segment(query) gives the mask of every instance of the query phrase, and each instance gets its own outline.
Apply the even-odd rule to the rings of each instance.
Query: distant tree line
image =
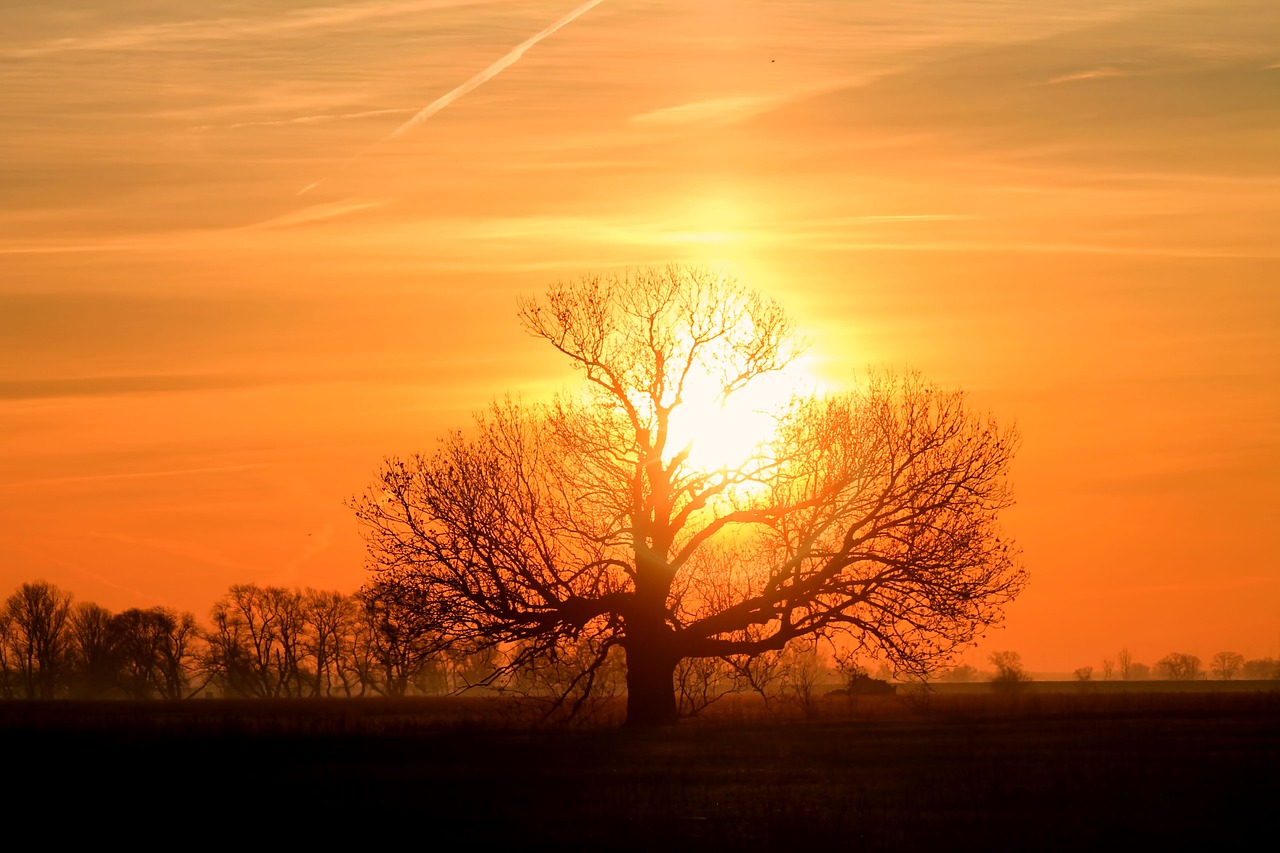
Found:
[[[221,696],[267,698],[382,695],[401,696],[410,693],[442,693],[483,681],[492,667],[474,656],[441,654],[439,639],[411,629],[413,621],[400,618],[369,588],[354,594],[238,583],[212,606],[209,624],[199,625],[194,615],[162,607],[129,609],[116,613],[92,602],[73,603],[72,595],[48,582],[24,583],[0,605],[0,697],[11,699],[97,698],[178,699],[211,693]]]
[[[211,608],[208,623],[201,625],[193,614],[160,607],[128,609],[115,613],[93,602],[74,602],[71,594],[43,580],[23,584],[0,604],[0,699],[178,699],[207,695],[253,698],[281,698],[442,695],[486,684],[519,694],[553,696],[557,709],[570,712],[625,692],[625,670],[617,659],[596,660],[589,650],[568,647],[555,658],[512,670],[523,651],[520,642],[468,649],[432,633],[402,599],[370,584],[355,593],[245,584],[233,585]],[[872,679],[853,656],[824,657],[816,643],[808,642],[746,659],[689,661],[675,672],[680,712],[692,715],[726,694],[756,692],[767,702],[813,709],[822,682],[835,678],[846,695],[886,689],[893,674],[885,667]],[[1074,673],[1079,680],[1113,680],[1280,679],[1280,662],[1272,657],[1250,660],[1235,652],[1217,652],[1206,669],[1199,657],[1186,653],[1168,654],[1152,667],[1133,660],[1126,648],[1096,670],[1084,666]],[[1017,652],[992,653],[993,674],[963,664],[940,677],[944,681],[990,681],[995,688],[1010,690],[1030,681]]]
[[[1232,651],[1219,651],[1210,659],[1207,669],[1198,656],[1185,652],[1173,652],[1159,659],[1153,667],[1134,661],[1128,649],[1121,649],[1115,658],[1104,659],[1102,671],[1103,680],[1139,681],[1154,678],[1178,681],[1191,681],[1209,678],[1226,681],[1238,678],[1249,680],[1280,680],[1280,660],[1270,657],[1247,660],[1243,655]]]
[[[1131,682],[1152,680],[1189,681],[1209,679],[1227,681],[1235,679],[1250,680],[1280,680],[1280,660],[1271,657],[1248,659],[1236,652],[1224,651],[1216,653],[1210,660],[1207,668],[1198,656],[1184,652],[1173,652],[1163,657],[1152,666],[1134,660],[1127,647],[1114,656],[1104,659],[1100,671],[1089,665],[1076,669],[1073,674],[1077,681],[1124,681]],[[958,666],[943,674],[939,681],[955,683],[988,681],[997,689],[1012,689],[1031,680],[1023,668],[1020,656],[1015,652],[1002,651],[992,654],[989,659],[994,667],[994,672],[984,673],[968,663]]]

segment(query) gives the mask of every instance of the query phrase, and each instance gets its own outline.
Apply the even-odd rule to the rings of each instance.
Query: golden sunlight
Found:
[[[789,409],[795,399],[821,392],[820,384],[806,368],[805,359],[797,358],[780,371],[756,377],[752,382],[726,396],[722,392],[721,379],[708,371],[689,377],[683,402],[672,414],[668,447],[672,456],[688,448],[688,464],[701,471],[735,470],[756,456],[767,451],[774,436],[779,417]]]

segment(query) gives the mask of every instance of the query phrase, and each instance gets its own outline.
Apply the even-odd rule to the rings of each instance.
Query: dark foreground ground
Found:
[[[362,846],[461,849],[570,843],[573,849],[790,849],[813,844],[852,850],[1055,850],[1275,849],[1280,831],[1280,692],[1260,691],[1111,694],[937,695],[923,701],[897,697],[827,698],[814,714],[783,719],[743,703],[668,730],[537,729],[491,701],[450,699],[259,703],[209,700],[175,703],[0,703],[6,835],[34,824],[45,842],[61,837],[135,840],[148,848],[210,841],[255,849],[270,841],[356,841]]]

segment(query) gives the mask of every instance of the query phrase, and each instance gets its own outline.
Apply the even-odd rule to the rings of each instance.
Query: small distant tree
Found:
[[[781,651],[772,651],[752,656],[737,656],[726,659],[733,669],[740,690],[756,692],[769,705],[780,698],[784,666]]]
[[[110,626],[113,616],[108,609],[92,602],[80,602],[73,607],[69,617],[69,629],[71,637],[73,668],[71,695],[76,698],[91,698],[108,696],[117,688],[119,663],[113,645]]]
[[[12,668],[16,694],[33,699],[48,699],[57,697],[66,685],[72,663],[70,621],[72,595],[45,581],[23,583],[4,603],[4,631],[6,668]]]
[[[197,634],[194,617],[188,613],[180,614],[163,607],[147,609],[132,608],[112,617],[107,628],[116,669],[117,684],[128,697],[136,699],[180,699],[186,697],[194,664],[192,644]]]
[[[1122,648],[1119,652],[1116,659],[1121,680],[1135,680],[1133,677],[1133,661],[1130,651],[1126,648]]]
[[[797,708],[806,713],[815,712],[817,705],[816,685],[827,669],[815,640],[806,638],[793,642],[783,649],[752,656],[737,656],[727,659],[736,682],[736,689],[754,691],[764,699],[767,706],[775,710],[785,707]]]
[[[190,698],[194,693],[192,682],[198,677],[202,637],[194,615],[189,612],[177,612],[161,606],[152,609],[165,628],[157,640],[158,665],[157,691],[161,698],[170,699]]]
[[[399,697],[407,695],[423,673],[447,648],[433,621],[422,616],[434,612],[434,605],[422,599],[420,590],[412,587],[406,588],[391,577],[385,577],[361,590],[360,598],[365,629],[362,634],[367,646],[371,668],[366,674],[372,688],[383,695]],[[492,647],[468,649],[456,645],[452,650],[457,657],[493,655]],[[473,683],[482,683],[494,670],[490,665]]]
[[[1092,681],[1093,667],[1089,666],[1085,666],[1076,669],[1074,672],[1074,676],[1077,681],[1083,682]]]
[[[991,682],[994,688],[1001,691],[1012,691],[1020,689],[1033,679],[1024,670],[1019,653],[1011,651],[994,652],[990,657],[990,661],[996,668]]]
[[[1115,661],[1110,658],[1103,658],[1102,675],[1104,681],[1110,681],[1114,675],[1115,669]]]
[[[302,593],[303,620],[305,628],[302,641],[303,654],[309,665],[307,672],[310,681],[307,691],[311,696],[352,695],[353,680],[350,676],[356,633],[356,623],[360,616],[360,605],[355,598],[336,591],[323,591],[307,588]]]
[[[783,651],[783,690],[785,698],[807,714],[813,714],[817,707],[816,685],[826,670],[820,654],[817,641],[809,637],[791,642]]]
[[[1157,662],[1156,669],[1165,679],[1182,681],[1195,680],[1202,677],[1202,668],[1201,661],[1197,656],[1186,653],[1171,653]]]
[[[12,615],[6,607],[0,606],[0,698],[7,699],[15,698],[18,688],[16,670],[13,665],[11,639],[13,622]]]
[[[1128,680],[1135,681],[1145,681],[1151,679],[1151,669],[1148,665],[1138,662],[1132,662],[1128,668],[1129,674]]]
[[[252,584],[236,584],[211,610],[211,628],[205,635],[203,667],[207,675],[222,686],[229,694],[260,698],[273,698],[303,695],[304,677],[300,664],[302,653],[302,597],[300,592],[277,587],[262,587]]]
[[[1211,660],[1210,669],[1215,678],[1222,680],[1231,680],[1242,670],[1245,660],[1242,654],[1226,651],[1219,651]]]

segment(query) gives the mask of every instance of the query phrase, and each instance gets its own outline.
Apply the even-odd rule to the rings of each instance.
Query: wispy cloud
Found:
[[[270,120],[248,121],[222,125],[202,125],[193,127],[192,131],[231,130],[246,128],[301,125],[354,120],[391,115],[402,115],[416,112],[416,108],[390,108],[340,113],[331,113],[301,116],[283,119]]]
[[[156,241],[147,241],[131,239],[124,239],[115,241],[79,242],[51,241],[34,241],[0,246],[0,255],[29,255],[93,253],[138,251],[157,247]]]
[[[437,99],[384,138],[383,142],[395,139],[416,128],[461,97],[492,79],[519,60],[529,49],[600,4],[604,0],[591,0],[577,8],[518,45],[487,68],[453,90]]]
[[[122,27],[84,35],[49,40],[25,47],[11,49],[0,54],[15,58],[26,58],[64,52],[87,51],[111,51],[156,48],[169,50],[175,43],[199,41],[225,41],[261,38],[265,36],[288,35],[311,30],[349,27],[358,23],[457,7],[492,4],[496,0],[400,0],[400,2],[381,2],[331,6],[301,10],[289,14],[252,17],[221,17]]]
[[[520,44],[482,71],[420,110],[411,118],[379,141],[375,146],[395,139],[415,129],[460,98],[492,79],[519,60],[530,49],[600,4],[605,0],[589,0]],[[299,190],[298,195],[304,194],[319,185],[323,178]],[[342,168],[349,166],[363,155],[364,150],[353,156]]]
[[[192,228],[128,233],[99,240],[17,239],[8,244],[0,236],[0,257],[5,256],[113,253],[136,253],[188,251],[218,247],[225,249],[236,244],[260,239],[260,232],[297,226],[354,214],[386,205],[389,199],[351,199],[342,201],[314,205],[261,221],[214,228]],[[4,397],[3,385],[0,385],[0,400]]]
[[[262,379],[247,376],[227,375],[138,375],[130,376],[83,377],[64,379],[18,380],[0,381],[0,400],[24,400],[92,396],[112,396],[122,394],[155,393],[230,389],[248,387],[264,384]]]
[[[386,205],[386,200],[352,200],[311,206],[277,217],[256,224],[250,227],[256,229],[282,228],[302,225],[335,218]]]
[[[640,246],[716,246],[734,244],[761,246],[786,246],[821,252],[1008,253],[1223,259],[1280,259],[1280,251],[1268,246],[1224,246],[1207,243],[1108,242],[1079,240],[1005,239],[939,233],[933,226],[988,221],[987,217],[968,214],[922,213],[880,214],[814,219],[761,219],[729,225],[704,224],[695,220],[673,219],[622,218],[607,220],[571,217],[541,217],[488,219],[481,222],[457,221],[449,224],[456,239],[491,243],[495,246],[543,238],[553,241],[558,235],[573,234],[579,243]]]
[[[206,547],[197,543],[152,537],[138,537],[117,533],[90,534],[129,546],[137,546],[165,553],[183,560],[191,560],[221,569],[231,570],[241,577],[252,577],[262,570],[261,566],[248,564],[230,557],[218,549]]]
[[[1077,82],[1089,80],[1131,76],[1131,72],[1109,67],[1103,67],[1081,71],[1072,72],[1056,76],[1046,81],[1046,85],[1058,85],[1066,83]]]
[[[747,95],[703,100],[660,109],[632,116],[630,121],[636,124],[659,125],[677,125],[701,123],[712,124],[724,124],[744,119],[765,111],[780,101],[777,97]]]
[[[78,483],[155,479],[226,473],[235,473],[268,467],[268,463],[246,463],[244,464],[175,469],[162,469],[146,471],[135,471],[101,474],[43,478],[2,483],[5,488],[27,487],[41,485],[60,485]]]
[[[832,251],[954,252],[1003,252],[1025,254],[1068,254],[1217,259],[1280,259],[1280,251],[1242,249],[1238,250],[1180,245],[1110,245],[1101,243],[988,241],[886,241],[838,240],[827,243],[814,242],[810,248]]]

